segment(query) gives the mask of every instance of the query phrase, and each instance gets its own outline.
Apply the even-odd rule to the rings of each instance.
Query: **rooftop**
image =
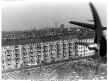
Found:
[[[45,42],[52,41],[63,40],[74,39],[78,38],[79,40],[83,39],[94,38],[94,35],[83,36],[71,35],[62,35],[64,36],[59,36],[45,37],[41,38],[29,39],[19,39],[21,40],[16,39],[6,40],[2,40],[2,46],[6,46],[15,45],[23,45],[31,43]]]

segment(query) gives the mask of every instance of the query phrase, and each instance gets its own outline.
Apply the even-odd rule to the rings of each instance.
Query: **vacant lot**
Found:
[[[89,80],[96,79],[107,80],[107,65],[105,64],[100,64],[98,71],[100,73],[96,74],[96,63],[94,61],[90,62],[89,62],[86,60],[78,60],[80,61],[72,62],[73,61],[67,62],[56,64],[45,66],[34,68],[26,70],[19,71],[8,73],[3,74],[2,77],[4,79],[20,79],[20,80],[24,79],[22,80],[26,79],[26,80],[28,79],[37,80],[35,81],[39,80],[43,81],[48,80],[55,80],[53,81],[58,80],[60,81],[65,80],[79,80],[83,79],[84,80],[88,79]]]

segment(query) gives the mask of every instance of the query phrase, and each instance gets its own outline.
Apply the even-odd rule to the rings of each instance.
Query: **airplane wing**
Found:
[[[94,22],[94,20],[87,20],[90,22]]]
[[[100,19],[98,14],[95,8],[92,3],[90,3],[90,7],[92,12],[94,22],[94,26],[93,24],[83,23],[79,22],[71,21],[69,23],[77,25],[82,26],[86,28],[89,28],[95,30],[95,35],[96,35],[94,43],[99,43],[102,38],[103,34],[102,30],[106,28],[102,27]]]
[[[68,23],[73,24],[87,28],[89,28],[95,30],[95,25],[91,24],[85,23],[75,21],[71,21]],[[106,27],[102,27],[102,30],[106,30],[108,28]]]
[[[90,7],[93,15],[94,25],[92,24],[84,23],[80,22],[70,21],[69,23],[81,26],[87,28],[89,28],[95,30],[95,37],[94,44],[92,44],[85,42],[77,42],[76,44],[87,46],[88,48],[92,50],[92,49],[95,50],[95,54],[98,56],[96,56],[98,60],[97,72],[98,74],[98,67],[100,63],[100,56],[101,55],[102,56],[101,54],[105,54],[103,56],[108,52],[106,52],[106,43],[104,39],[102,38],[104,38],[103,34],[103,30],[107,29],[104,27],[103,28],[98,14],[95,8],[92,4],[93,3],[90,3]],[[105,50],[103,50],[104,48]],[[99,56],[99,52],[100,54]]]

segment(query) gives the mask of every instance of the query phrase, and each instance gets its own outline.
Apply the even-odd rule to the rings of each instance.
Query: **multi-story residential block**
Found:
[[[76,48],[76,55],[83,56],[87,56],[95,54],[95,51],[94,50],[90,50],[88,47],[83,45],[77,44],[75,50]],[[91,37],[87,36],[89,37],[79,37],[79,40],[76,42],[84,42],[93,43],[94,41],[94,36],[89,36]]]
[[[49,42],[50,53],[51,55],[51,60],[52,62],[56,61],[57,55],[56,50],[57,52],[56,46],[56,42]]]
[[[15,45],[14,47],[14,51],[13,55],[14,55],[13,61],[14,61],[15,68],[20,68],[21,66],[21,59],[22,61],[21,56],[21,52],[22,46],[20,45]]]
[[[44,63],[47,63],[59,61],[79,57],[87,56],[91,55],[95,53],[94,50],[89,50],[87,47],[79,45],[76,45],[75,42],[93,42],[94,40],[94,36],[89,36],[85,37],[85,36],[80,37],[76,35],[72,36],[74,35],[66,35],[68,36],[64,36],[54,37],[44,38],[34,39],[32,42],[31,38],[29,41],[28,40],[24,40],[27,41],[28,41],[28,42],[27,42],[23,44],[22,41],[18,41],[20,42],[15,44],[10,45],[12,44],[2,46],[2,70],[4,70],[15,69],[24,67],[29,66],[36,65]]]

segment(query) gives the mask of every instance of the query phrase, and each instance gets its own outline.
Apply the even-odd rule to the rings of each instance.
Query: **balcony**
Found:
[[[41,54],[41,51],[37,51],[37,54]]]
[[[7,57],[11,57],[11,54],[7,54]]]
[[[65,42],[64,44],[63,42],[62,46],[66,46]]]
[[[19,54],[20,52],[20,51],[15,49],[15,53]]]
[[[30,53],[33,53],[33,50],[30,50]]]
[[[20,55],[19,54],[15,54],[15,58],[20,58]]]
[[[44,50],[47,50],[49,48],[47,47],[43,47]]]
[[[30,54],[30,57],[34,57],[34,54]]]
[[[41,50],[41,47],[37,47],[37,50]]]
[[[51,53],[51,58],[55,58],[55,53]]]
[[[68,51],[68,49],[66,48],[64,48],[63,51],[64,52]]]
[[[41,44],[37,44],[37,48],[42,46],[41,45]]]
[[[18,48],[20,46],[16,45],[15,44],[15,48]]]
[[[23,58],[25,57],[22,58],[23,62],[26,62],[27,60],[27,58]]]
[[[67,57],[67,53],[65,52],[63,52],[63,57]]]
[[[38,59],[42,58],[42,55],[38,55]]]
[[[69,42],[69,46],[72,46],[74,44],[70,43]]]
[[[62,49],[61,48],[57,48],[57,51],[61,51]]]
[[[6,63],[11,65],[11,61],[7,60]]]
[[[52,58],[50,59],[55,60],[56,57],[54,55],[50,57]]]
[[[57,54],[57,58],[60,58],[61,55],[59,54]]]
[[[44,50],[43,53],[48,53],[48,50]]]
[[[27,51],[26,50],[22,50],[22,53],[27,53]]]
[[[12,50],[7,50],[7,52],[6,50],[7,54],[11,54]]]
[[[27,55],[27,51],[26,53],[22,53],[22,55]]]
[[[33,47],[30,47],[31,50],[33,50]]]
[[[14,59],[16,63],[19,63],[20,62],[20,58],[16,58]]]
[[[13,58],[11,56],[7,56],[6,58],[7,60]]]
[[[71,46],[69,46],[69,49],[73,49],[73,47]]]

